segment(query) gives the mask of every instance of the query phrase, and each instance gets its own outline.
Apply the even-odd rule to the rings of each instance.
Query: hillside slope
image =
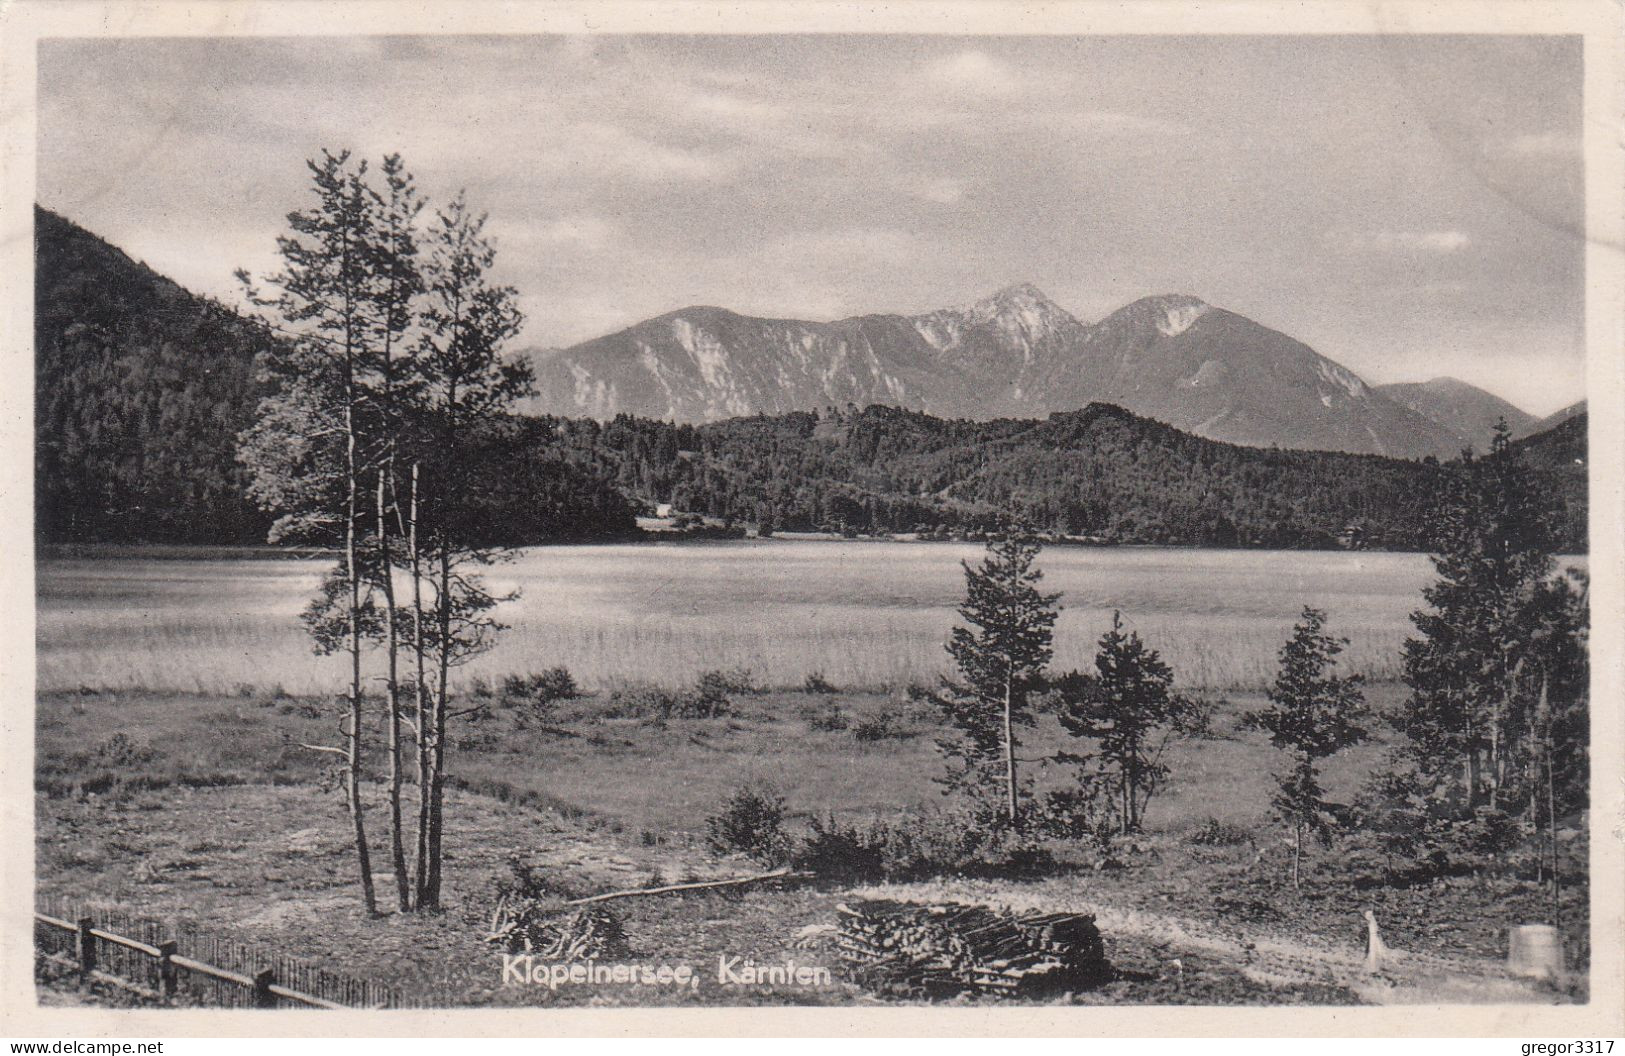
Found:
[[[251,423],[260,394],[253,360],[272,338],[261,327],[213,301],[195,296],[96,236],[48,210],[36,209],[35,447],[37,539],[42,543],[133,542],[242,544],[264,542],[272,519],[246,499],[247,474],[236,460],[236,437]],[[464,512],[467,529],[482,542],[508,544],[625,537],[636,533],[634,513],[622,495],[595,474],[594,465],[565,461],[542,422],[500,420],[476,436],[465,483],[474,497]]]
[[[1570,419],[1587,414],[1588,404],[1586,400],[1582,399],[1543,418],[1533,421],[1522,431],[1514,430],[1514,438],[1527,437],[1552,430]]]
[[[1540,420],[1505,400],[1456,378],[1438,377],[1425,382],[1388,384],[1376,387],[1378,392],[1450,430],[1458,437],[1461,447],[1470,447],[1479,454],[1488,451],[1497,422],[1503,419],[1516,437],[1539,431]]]
[[[247,422],[257,398],[253,360],[269,337],[253,324],[215,302],[195,296],[89,232],[47,210],[35,208],[35,260],[36,532],[43,542],[130,540],[173,542],[262,542],[269,520],[244,498],[246,476],[234,457],[236,432]]]

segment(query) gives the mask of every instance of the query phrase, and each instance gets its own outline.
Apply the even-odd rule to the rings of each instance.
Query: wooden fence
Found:
[[[34,914],[36,949],[45,959],[78,972],[82,976],[161,1003],[244,1008],[405,1008],[394,989],[369,980],[344,976],[293,958],[260,950],[184,925],[173,927],[106,908],[83,908],[43,895]]]

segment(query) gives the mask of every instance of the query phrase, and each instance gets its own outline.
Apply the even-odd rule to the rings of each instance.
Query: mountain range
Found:
[[[828,322],[756,318],[713,306],[681,309],[569,348],[530,351],[540,394],[527,409],[538,413],[606,419],[620,413],[690,423],[838,406],[892,405],[947,418],[1041,417],[1103,401],[1209,439],[1259,447],[1341,451],[1404,457],[1454,457],[1465,445],[1483,451],[1496,417],[1505,414],[1515,430],[1537,420],[1487,392],[1451,378],[1415,385],[1372,386],[1348,369],[1285,334],[1186,294],[1141,298],[1092,325],[1082,322],[1031,285],[1020,283],[968,306],[916,315],[868,315]]]
[[[1013,513],[1035,524],[1135,541],[1228,545],[1319,546],[1351,523],[1366,524],[1382,546],[1421,546],[1440,464],[1322,452],[1218,444],[1096,400],[1044,418],[1034,413],[969,422],[986,405],[1009,413],[1078,384],[1063,366],[1133,344],[1110,329],[1158,335],[1135,346],[1149,362],[1128,359],[1102,382],[1121,394],[1155,395],[1159,377],[1189,369],[1166,352],[1191,331],[1252,334],[1249,356],[1275,355],[1292,368],[1277,392],[1335,380],[1346,394],[1417,416],[1291,340],[1190,299],[1148,299],[1089,328],[1026,286],[960,311],[810,324],[752,320],[717,309],[675,313],[603,342],[663,341],[682,319],[719,345],[792,336],[809,364],[839,343],[902,344],[912,331],[925,347],[906,382],[950,403],[947,418],[896,408],[915,388],[875,401],[851,358],[837,407],[697,425],[623,416],[601,426],[573,405],[569,418],[511,418],[495,424],[489,452],[470,467],[492,498],[477,512],[504,541],[619,537],[629,529],[631,503],[668,502],[693,511],[784,526],[979,527]],[[270,518],[249,501],[235,443],[264,391],[254,360],[275,338],[227,306],[193,294],[63,217],[42,209],[35,213],[35,527],[40,542],[262,542]],[[1519,445],[1547,481],[1558,536],[1583,549],[1586,500],[1584,403],[1528,427],[1539,433]],[[1235,379],[1259,368],[1237,353],[1223,400],[1261,422],[1272,409],[1236,387]],[[828,374],[805,366],[799,398],[829,403]],[[759,375],[759,399],[784,395],[797,375]],[[1202,384],[1226,372],[1210,366]]]

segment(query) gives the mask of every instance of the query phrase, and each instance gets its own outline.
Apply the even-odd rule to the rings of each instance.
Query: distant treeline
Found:
[[[1426,549],[1443,477],[1454,465],[1335,453],[1255,449],[1205,440],[1105,404],[1040,420],[962,421],[883,406],[739,419],[695,427],[623,416],[605,424],[580,420],[550,420],[565,446],[602,458],[622,491],[684,510],[780,530],[888,532],[986,532],[1014,523],[1030,529],[1122,542],[1232,547],[1319,548],[1339,546],[1341,539],[1389,549]],[[1585,423],[1583,417],[1517,445],[1549,481],[1551,522],[1561,550],[1585,550]]]
[[[510,418],[490,426],[467,469],[482,500],[467,511],[482,539],[507,544],[623,538],[635,532],[634,507],[652,502],[773,530],[977,532],[1016,522],[1031,528],[1126,542],[1214,546],[1331,547],[1353,526],[1366,546],[1426,549],[1431,509],[1445,465],[1333,453],[1252,449],[1204,440],[1104,404],[1041,420],[951,421],[886,407],[739,419],[697,427],[621,416],[612,421]],[[253,361],[276,337],[222,305],[193,295],[97,237],[48,211],[36,209],[36,526],[41,543],[263,543],[271,518],[249,503],[235,442],[264,392]],[[1585,419],[1581,417],[1518,444],[1546,483],[1551,522],[1560,550],[1586,549]]]

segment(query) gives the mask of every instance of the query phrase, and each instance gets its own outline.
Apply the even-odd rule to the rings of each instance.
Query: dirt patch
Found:
[[[849,982],[833,948],[797,942],[798,930],[835,921],[835,905],[853,891],[764,888],[617,901],[636,964],[688,964],[702,983],[695,987],[547,988],[504,984],[499,951],[484,941],[496,885],[516,851],[561,890],[582,894],[754,872],[747,862],[714,859],[696,846],[628,839],[578,817],[520,807],[463,791],[449,794],[444,912],[424,915],[396,915],[378,789],[367,789],[381,919],[363,916],[343,797],[338,791],[314,786],[245,785],[36,800],[41,889],[82,902],[118,905],[143,917],[185,921],[346,973],[390,983],[409,1000],[429,1005],[863,1004],[878,1000]],[[1291,897],[1265,887],[1269,860],[1254,868],[1249,847],[1199,852],[1169,837],[1116,872],[1074,871],[1032,882],[962,881],[869,889],[878,896],[1096,913],[1117,978],[1100,989],[1056,999],[1085,1004],[1315,1004],[1563,1000],[1562,996],[1505,978],[1492,945],[1495,915],[1454,888],[1423,911],[1428,892],[1375,894],[1352,901],[1327,887],[1315,897]],[[828,970],[828,984],[739,986],[722,982],[720,964],[780,965],[786,961]],[[1396,958],[1377,976],[1363,972],[1363,909],[1374,904]],[[1454,921],[1454,931],[1431,931],[1429,921]],[[1255,902],[1263,909],[1245,914],[1236,907]]]

